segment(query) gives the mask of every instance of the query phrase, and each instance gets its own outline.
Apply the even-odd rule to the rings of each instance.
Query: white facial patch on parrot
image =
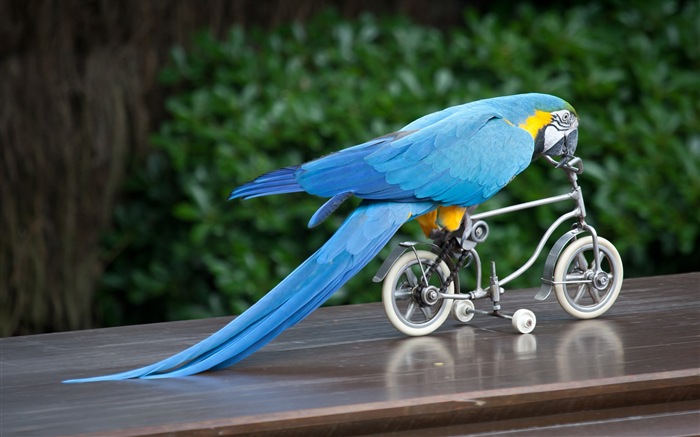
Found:
[[[552,125],[546,127],[544,134],[544,151],[547,151],[561,140],[564,136],[565,132],[558,129]]]
[[[544,152],[546,152],[562,140],[567,135],[578,127],[578,120],[575,114],[568,110],[552,111],[552,122],[545,128],[544,135]]]

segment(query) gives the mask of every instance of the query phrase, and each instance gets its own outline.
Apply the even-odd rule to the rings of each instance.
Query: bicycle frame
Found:
[[[541,253],[546,243],[558,227],[564,222],[573,218],[579,218],[577,227],[583,231],[590,232],[593,236],[595,267],[598,271],[599,261],[597,242],[597,235],[594,228],[585,222],[586,210],[582,190],[577,181],[577,175],[583,173],[583,164],[580,158],[575,157],[564,168],[568,176],[573,190],[566,194],[546,198],[505,207],[472,215],[471,219],[476,221],[513,212],[570,200],[575,201],[575,207],[570,211],[561,215],[558,219],[554,221],[544,233],[531,257],[518,269],[499,282],[504,285],[522,275],[526,270],[532,266]],[[557,162],[550,157],[544,156],[553,166],[558,166]],[[578,168],[573,166],[579,164]]]
[[[430,235],[432,243],[403,242],[390,254],[374,277],[374,282],[383,282],[382,299],[389,322],[401,332],[413,336],[427,335],[442,325],[450,314],[461,323],[468,323],[475,314],[489,315],[510,320],[518,333],[527,334],[535,328],[537,318],[531,310],[519,309],[512,314],[501,311],[501,294],[506,293],[502,286],[520,276],[533,265],[558,227],[568,220],[575,219],[571,229],[558,238],[546,258],[541,287],[534,299],[543,301],[554,291],[561,306],[569,314],[580,319],[595,318],[606,312],[615,301],[621,289],[623,269],[618,251],[609,241],[597,235],[596,230],[585,222],[586,211],[583,193],[577,182],[578,175],[583,172],[583,162],[576,157],[558,162],[545,155],[546,161],[567,174],[572,189],[568,193],[473,214],[466,212],[457,231],[436,230]],[[483,219],[565,201],[572,201],[575,207],[562,214],[545,230],[536,247],[525,263],[501,281],[496,273],[496,263],[492,261],[489,283],[482,287],[482,264],[476,246],[488,239],[489,227]],[[461,292],[459,272],[473,264],[476,278],[475,288]],[[474,301],[488,297],[493,308],[489,311],[475,309]],[[427,244],[432,250],[416,250],[422,244]],[[577,240],[577,235],[584,232],[591,234]],[[592,250],[593,256],[585,257]]]
[[[551,292],[552,287],[555,283],[552,279],[554,264],[559,254],[567,243],[581,232],[588,232],[593,236],[594,268],[596,272],[600,271],[600,258],[597,240],[597,234],[594,228],[585,222],[586,210],[582,190],[577,181],[577,176],[583,172],[583,164],[580,158],[575,157],[563,166],[550,157],[544,156],[548,163],[557,168],[561,168],[566,172],[572,187],[569,193],[518,204],[470,215],[465,215],[464,222],[465,229],[460,240],[462,251],[470,253],[474,260],[476,269],[476,289],[467,293],[447,294],[440,293],[441,298],[460,300],[465,299],[475,300],[488,296],[490,290],[492,299],[498,307],[499,294],[503,293],[501,286],[506,284],[520,276],[533,265],[542,252],[545,245],[557,228],[566,221],[575,218],[579,219],[574,229],[566,233],[558,239],[552,248],[546,262],[541,288],[535,298],[543,301]],[[495,263],[492,263],[491,285],[482,289],[482,268],[479,256],[475,249],[477,243],[484,240],[477,241],[469,240],[473,229],[480,225],[488,229],[487,225],[481,220],[509,213],[571,200],[575,203],[574,208],[570,211],[563,214],[550,225],[544,233],[530,258],[519,268],[500,281],[495,273]],[[386,273],[400,255],[408,248],[416,252],[414,246],[419,243],[407,242],[401,244],[387,259],[374,278],[375,283],[383,280]],[[437,244],[431,244],[437,248]]]

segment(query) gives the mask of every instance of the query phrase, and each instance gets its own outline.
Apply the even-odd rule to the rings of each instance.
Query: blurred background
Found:
[[[587,169],[580,179],[587,201],[589,221],[621,251],[627,278],[697,271],[700,265],[700,1],[640,2],[596,0],[560,2],[519,1],[200,0],[6,0],[0,3],[0,155],[1,159],[0,330],[2,336],[236,314],[251,305],[325,241],[354,205],[347,205],[321,226],[310,232],[305,223],[323,200],[300,194],[227,202],[230,189],[274,168],[298,163],[395,130],[422,115],[449,106],[487,97],[524,92],[543,92],[561,96],[576,107],[581,119],[578,153]],[[509,215],[490,223],[491,235],[480,251],[483,260],[496,260],[501,276],[523,264],[545,229],[569,204]],[[537,161],[482,209],[568,192],[563,173]],[[329,305],[379,301],[381,287],[370,280],[389,248],[331,299]],[[545,256],[511,287],[538,287]],[[407,224],[395,240],[422,238],[416,223]]]

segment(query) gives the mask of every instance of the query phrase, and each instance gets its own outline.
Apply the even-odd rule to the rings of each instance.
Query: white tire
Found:
[[[432,333],[443,324],[450,314],[453,304],[453,299],[446,299],[438,298],[433,304],[427,304],[419,295],[428,288],[421,285],[423,272],[436,263],[437,257],[435,253],[419,249],[415,253],[411,250],[403,254],[388,271],[383,283],[382,292],[382,299],[386,315],[390,323],[399,331],[410,336],[422,336]],[[434,274],[428,279],[429,291],[436,291],[440,289],[452,272],[446,262],[442,261],[438,266]],[[450,282],[444,293],[452,295],[455,291],[454,282]]]
[[[590,235],[576,240],[564,249],[557,261],[554,273],[554,288],[557,299],[562,308],[569,314],[580,319],[590,319],[598,317],[610,309],[615,302],[620,292],[623,280],[623,265],[619,253],[613,244],[601,237],[597,237],[600,257],[602,273],[596,278],[593,268],[594,261],[593,246],[593,240]]]
[[[454,302],[452,310],[453,316],[456,320],[462,323],[467,323],[473,318],[475,313],[472,311],[476,308],[472,300],[459,300]]]
[[[535,328],[536,324],[536,318],[535,314],[531,311],[526,309],[518,309],[514,314],[512,320],[512,324],[514,329],[518,332],[523,334],[527,334],[532,332]]]

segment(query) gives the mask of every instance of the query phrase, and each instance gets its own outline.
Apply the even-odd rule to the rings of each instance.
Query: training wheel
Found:
[[[533,331],[536,325],[536,318],[535,314],[531,311],[526,309],[518,309],[513,315],[512,320],[512,324],[515,330],[520,333],[525,334],[529,333]]]
[[[470,300],[460,300],[455,302],[452,309],[452,314],[454,318],[458,321],[462,323],[466,323],[470,321],[474,316],[474,311],[475,307],[473,302]]]

